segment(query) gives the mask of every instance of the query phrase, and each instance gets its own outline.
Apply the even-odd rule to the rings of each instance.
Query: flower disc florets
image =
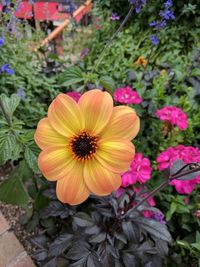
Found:
[[[94,155],[98,146],[97,147],[98,138],[97,136],[93,136],[89,134],[85,131],[83,131],[78,135],[73,137],[70,143],[70,145],[76,159],[81,160],[93,159],[91,158],[95,156]]]

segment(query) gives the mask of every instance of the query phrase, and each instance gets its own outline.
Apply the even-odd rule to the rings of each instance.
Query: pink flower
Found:
[[[127,187],[127,186],[135,184],[137,180],[136,177],[135,178],[131,171],[129,171],[125,173],[122,175],[122,185],[123,187]]]
[[[195,188],[196,183],[195,179],[191,180],[175,180],[177,179],[173,180],[170,184],[175,186],[176,191],[180,194],[190,194]]]
[[[156,115],[158,116],[161,121],[165,121],[171,124],[172,125],[176,125],[180,130],[184,130],[188,127],[187,116],[185,112],[179,108],[177,107],[169,106],[167,106],[161,109],[156,111]]]
[[[117,102],[127,104],[137,104],[141,103],[142,100],[138,93],[131,88],[131,87],[128,86],[123,88],[124,87],[117,88],[114,94],[114,100]]]
[[[145,182],[151,178],[151,170],[152,172],[150,160],[147,158],[143,157],[142,153],[136,153],[135,156],[134,160],[132,162],[128,171],[123,174],[122,175],[122,186],[125,187],[135,184],[137,182],[139,182],[141,184],[145,183]]]
[[[75,91],[71,92],[67,92],[66,94],[72,98],[77,102],[78,102],[81,96],[81,94],[77,92],[73,92]]]
[[[142,211],[143,216],[146,218],[152,218],[153,214],[153,212],[151,211]]]
[[[149,159],[144,157],[144,159],[142,153],[137,153],[135,156],[135,157],[131,164],[131,170],[132,174],[136,181],[137,181],[141,184],[145,183],[145,182],[151,178],[151,173],[152,169],[151,168],[151,164]]]
[[[200,162],[200,150],[197,148],[190,146],[178,145],[175,147],[170,147],[166,150],[160,153],[156,160],[159,164],[157,169],[162,170],[171,167],[175,161],[180,160],[181,160],[186,164],[194,162]],[[196,184],[200,184],[200,175],[197,175],[194,179],[190,180],[180,180],[176,179],[171,182],[170,184],[175,186],[176,191],[181,194],[188,194],[192,192],[195,188]]]

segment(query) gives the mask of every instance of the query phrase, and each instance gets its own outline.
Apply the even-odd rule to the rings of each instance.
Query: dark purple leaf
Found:
[[[89,240],[90,243],[99,243],[103,242],[106,238],[106,233],[104,232],[102,233],[101,233],[97,235],[92,236]]]
[[[57,260],[58,259],[54,258],[50,260],[45,264],[44,263],[43,267],[53,267],[57,266]]]
[[[47,250],[45,249],[42,249],[38,250],[34,253],[32,254],[32,258],[36,260],[37,261],[42,261],[46,259],[47,257]]]
[[[43,195],[48,198],[54,200],[56,200],[57,199],[55,189],[53,188],[49,189],[48,189],[43,192]]]
[[[125,267],[135,267],[136,265],[136,259],[134,255],[129,253],[124,253],[123,256],[123,260]]]
[[[174,174],[182,168],[185,164],[183,161],[178,159],[178,160],[175,161],[172,166],[170,172],[171,175]]]
[[[54,242],[50,245],[49,249],[48,254],[49,257],[56,256],[56,257],[60,255],[70,246],[73,235],[66,233],[64,234],[62,234],[54,240]]]
[[[155,242],[156,240],[156,246],[160,255],[163,256],[168,255],[168,253],[169,249],[168,244],[167,242],[160,239],[156,239]]]
[[[154,236],[159,239],[164,240],[168,242],[171,242],[172,240],[171,236],[165,224],[162,224],[159,222],[158,221],[143,217],[139,217],[134,219],[134,222],[137,222],[142,229],[149,233],[149,234]]]
[[[127,239],[123,233],[119,234],[121,233],[115,233],[115,237],[119,240],[123,242],[125,244],[127,244]]]
[[[88,227],[93,225],[94,223],[89,215],[83,212],[79,212],[74,216],[73,220],[75,224],[81,227]]]
[[[37,236],[33,238],[31,238],[31,242],[39,248],[44,248],[46,246],[48,238],[47,240],[47,237],[44,235],[41,235]]]
[[[138,227],[130,221],[123,221],[122,224],[122,228],[125,235],[128,240],[133,241],[136,243],[137,243],[139,239],[140,241],[140,232]]]
[[[86,228],[84,232],[89,235],[93,235],[94,234],[98,235],[100,233],[101,229],[96,225],[94,225],[94,226]]]
[[[75,261],[79,260],[83,258],[87,258],[87,257],[90,253],[90,251],[88,247],[89,246],[88,243],[81,241],[79,242],[78,242],[74,244],[73,244],[72,248],[68,251],[66,257],[67,255],[67,258]]]
[[[41,210],[40,214],[41,218],[46,219],[44,218],[48,218],[52,216],[53,217],[62,216],[62,218],[64,218],[68,217],[69,214],[68,207],[64,205],[57,201],[51,201],[48,206]]]

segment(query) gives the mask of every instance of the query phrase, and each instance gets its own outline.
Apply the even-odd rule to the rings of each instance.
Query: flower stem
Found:
[[[157,187],[152,191],[144,198],[134,206],[131,210],[132,211],[136,209],[149,199],[149,198],[153,196],[159,191],[167,185],[168,185],[169,182],[175,179],[177,179],[189,174],[200,171],[200,166],[197,166],[196,168],[183,172],[178,171],[174,174],[170,175],[168,179]],[[196,163],[190,163],[192,164],[188,164],[187,166],[190,166]]]
[[[124,26],[128,20],[130,16],[131,16],[134,9],[134,6],[132,5],[128,13],[122,22],[119,27],[114,33],[110,39],[104,47],[100,54],[98,59],[97,60],[96,65],[95,63],[93,70],[92,68],[92,73],[94,72],[100,63],[104,56],[106,51],[107,51],[107,49],[112,43],[115,38]]]

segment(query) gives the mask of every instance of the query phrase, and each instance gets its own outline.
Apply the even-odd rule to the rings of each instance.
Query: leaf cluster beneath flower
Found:
[[[61,263],[65,266],[73,267],[78,266],[99,267],[103,266],[108,267],[123,266],[127,267],[142,266],[151,266],[147,264],[154,266],[162,266],[162,261],[168,252],[168,245],[171,241],[171,237],[165,225],[153,219],[143,217],[143,211],[148,211],[159,212],[158,209],[150,207],[148,203],[132,211],[133,203],[141,200],[141,197],[135,194],[131,189],[125,191],[118,199],[114,194],[108,197],[103,197],[91,196],[83,205],[71,207],[58,202],[52,188],[45,191],[44,195],[49,198],[49,203],[40,213],[39,223],[43,226],[44,230],[39,236],[35,237],[32,241],[38,248],[32,257],[37,261],[38,266],[54,267]]]

